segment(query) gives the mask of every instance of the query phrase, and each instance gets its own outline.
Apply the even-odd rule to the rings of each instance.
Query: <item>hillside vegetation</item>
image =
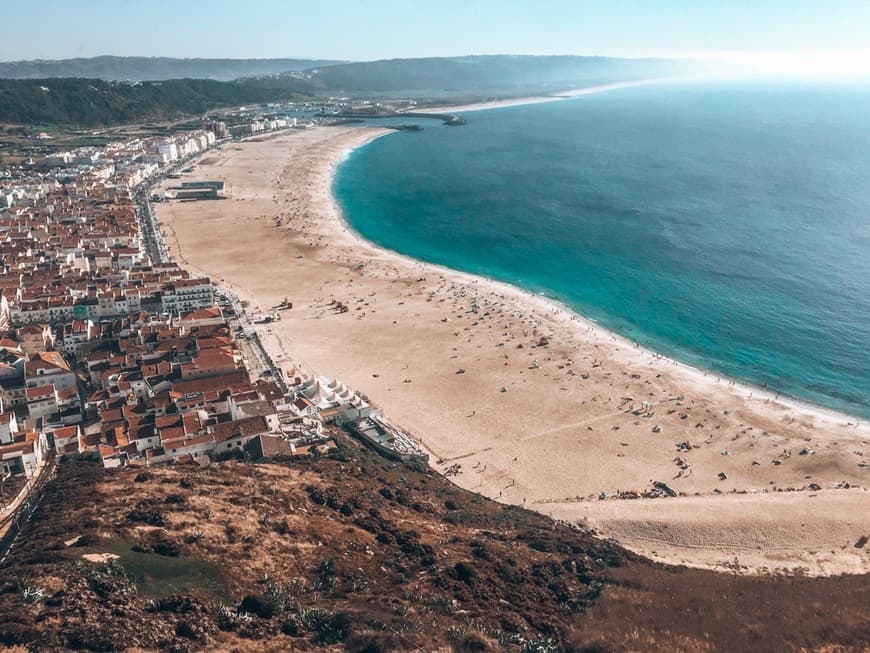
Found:
[[[653,59],[622,59],[602,57],[493,55],[442,58],[398,59],[344,64],[320,68],[310,76],[316,90],[328,90],[335,93],[370,93],[388,95],[429,96],[434,97],[512,95],[551,92],[601,84],[693,73],[702,70],[702,64],[693,61]]]
[[[58,79],[33,80],[0,80],[0,122],[22,124],[52,124],[89,127],[104,126],[180,118],[203,113],[214,108],[292,99],[306,96],[299,84],[285,83],[277,87],[266,84],[247,84],[200,79],[188,79],[135,83],[110,82],[94,79]]]
[[[509,651],[519,653],[569,651],[734,651],[861,650],[870,645],[870,584],[867,577],[820,578],[753,578],[652,564],[593,536],[516,507],[507,507],[459,489],[431,471],[415,471],[383,460],[339,435],[340,449],[328,459],[264,464],[229,462],[204,467],[183,466],[107,471],[98,463],[66,461],[0,571],[0,645],[25,646],[34,651],[92,650],[253,651]]]
[[[227,81],[243,77],[277,74],[304,70],[343,62],[331,60],[305,59],[247,59],[136,57],[100,56],[91,58],[79,58],[60,60],[36,60],[0,62],[0,78],[12,79],[73,78],[100,79],[110,81],[135,81],[195,78]]]
[[[441,101],[460,98],[464,101],[552,92],[609,83],[699,72],[700,64],[691,61],[644,59],[635,60],[594,57],[499,56],[405,59],[318,66],[298,73],[263,74],[227,82],[210,79],[166,79],[160,82],[159,76],[172,77],[191,70],[190,61],[212,62],[200,74],[228,78],[246,70],[267,70],[267,65],[244,69],[234,65],[220,69],[221,64],[234,60],[162,60],[162,65],[147,67],[159,81],[129,82],[76,78],[0,79],[0,122],[91,127],[170,119],[199,114],[214,108],[311,97],[397,97]],[[76,59],[58,70],[74,73],[93,70],[93,65],[76,65]],[[275,71],[290,65],[295,60],[273,60]],[[126,74],[132,69],[122,66]]]

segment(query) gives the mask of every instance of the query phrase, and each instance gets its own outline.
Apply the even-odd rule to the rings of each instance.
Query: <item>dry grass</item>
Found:
[[[868,622],[870,587],[867,577],[808,579],[796,577],[752,578],[656,565],[535,513],[495,503],[459,489],[435,474],[399,467],[345,441],[337,457],[295,464],[225,463],[208,468],[162,467],[140,474],[133,470],[108,472],[93,463],[65,462],[34,519],[0,572],[0,643],[37,650],[344,650],[359,651],[404,650],[564,650],[794,650],[841,646],[854,651],[870,645]],[[120,540],[148,552],[156,562],[178,555],[191,566],[216,564],[220,577],[180,592],[146,592],[129,581],[124,565],[83,563],[81,553],[116,547]],[[40,598],[25,603],[24,587],[41,590]],[[64,545],[73,535],[84,535],[86,547]]]

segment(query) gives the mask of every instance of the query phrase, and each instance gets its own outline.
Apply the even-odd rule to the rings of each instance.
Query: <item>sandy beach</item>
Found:
[[[524,105],[545,103],[557,101],[619,89],[645,86],[663,83],[712,78],[712,75],[687,75],[626,81],[561,91],[550,94],[510,98],[496,99],[459,105],[447,105],[417,109],[418,113],[454,113],[478,111]]]
[[[856,546],[870,531],[870,426],[853,418],[782,399],[660,357],[602,329],[557,304],[510,286],[426,264],[380,249],[360,239],[344,224],[330,192],[335,165],[353,148],[391,132],[373,127],[343,126],[302,130],[221,146],[184,179],[219,179],[229,183],[230,200],[155,204],[168,243],[179,263],[209,277],[265,311],[287,296],[294,306],[278,322],[261,326],[263,341],[282,365],[334,376],[365,394],[430,450],[432,465],[460,485],[503,502],[519,505],[587,526],[635,551],[669,562],[749,572],[797,569],[809,574],[870,572],[870,546]],[[676,498],[644,498],[662,492],[659,482],[681,495]],[[337,300],[350,308],[346,313],[333,310]]]

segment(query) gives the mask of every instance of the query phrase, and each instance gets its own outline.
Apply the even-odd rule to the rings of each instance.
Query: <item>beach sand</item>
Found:
[[[417,262],[366,243],[344,225],[330,193],[334,167],[349,150],[388,132],[371,126],[316,127],[222,146],[184,179],[220,179],[229,183],[230,200],[158,204],[155,208],[171,249],[181,265],[209,277],[265,311],[287,296],[294,306],[278,322],[259,326],[263,340],[286,370],[297,364],[309,371],[334,376],[367,395],[395,423],[423,442],[439,472],[460,465],[455,483],[484,495],[585,525],[637,552],[670,562],[749,572],[790,569],[812,574],[870,572],[870,546],[855,546],[869,531],[870,428],[855,419],[792,402],[662,358],[605,331],[556,304],[510,286]],[[647,492],[659,480],[680,494],[679,498],[616,498],[620,492]],[[333,301],[344,302],[348,312],[333,311]]]
[[[551,94],[519,97],[500,98],[459,105],[446,105],[414,109],[419,113],[454,113],[478,111],[517,106],[552,102],[614,90],[652,85],[664,83],[672,83],[703,79],[711,79],[716,76],[710,74],[693,74],[658,78],[654,78],[626,81],[579,88],[556,92]]]

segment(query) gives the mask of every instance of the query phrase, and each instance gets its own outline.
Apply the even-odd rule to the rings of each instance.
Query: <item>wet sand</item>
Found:
[[[208,275],[264,311],[288,297],[294,307],[278,322],[261,326],[263,340],[282,364],[336,377],[365,394],[430,450],[433,466],[460,485],[491,497],[586,525],[641,553],[672,562],[745,571],[797,569],[813,574],[870,572],[870,546],[855,547],[862,535],[870,535],[869,427],[853,418],[785,400],[660,357],[603,330],[557,304],[506,285],[415,261],[365,243],[343,224],[330,192],[334,166],[351,149],[389,132],[368,126],[321,127],[225,145],[185,179],[220,179],[229,183],[231,198],[225,201],[170,203],[155,206],[174,256],[191,270]],[[624,498],[652,491],[657,480],[682,495],[678,498]],[[334,310],[336,300],[348,307],[346,313]]]

